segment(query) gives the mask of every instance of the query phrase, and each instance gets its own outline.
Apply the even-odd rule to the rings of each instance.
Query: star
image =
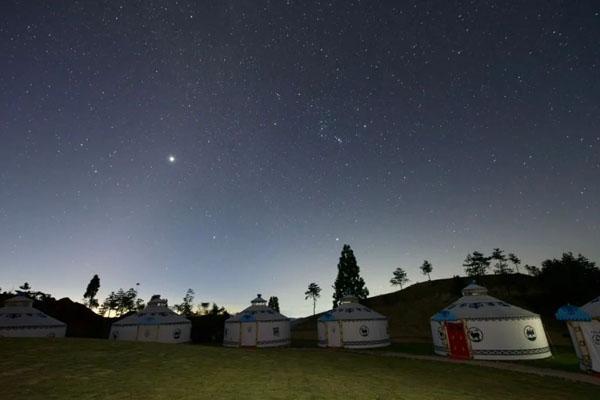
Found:
[[[170,164],[174,164],[176,162],[176,158],[173,154],[169,155],[167,159]]]

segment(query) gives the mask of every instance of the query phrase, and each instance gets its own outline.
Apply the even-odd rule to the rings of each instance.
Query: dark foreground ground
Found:
[[[474,366],[421,361],[309,348],[290,348],[265,350],[233,349],[212,346],[133,343],[88,339],[0,339],[0,399],[39,399],[145,399],[419,399],[600,399],[600,387],[531,375]]]

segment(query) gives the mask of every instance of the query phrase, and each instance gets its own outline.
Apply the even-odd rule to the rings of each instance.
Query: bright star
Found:
[[[174,155],[169,155],[168,158],[168,162],[171,163],[175,163],[176,159]]]

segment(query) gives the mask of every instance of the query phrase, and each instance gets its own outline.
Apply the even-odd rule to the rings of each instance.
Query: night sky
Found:
[[[157,292],[178,303],[189,286],[196,291],[196,301],[214,301],[236,312],[258,293],[279,296],[282,312],[294,317],[312,313],[312,304],[303,298],[308,283],[315,281],[324,289],[316,310],[329,309],[339,253],[344,243],[352,245],[371,295],[389,292],[392,269],[405,267],[412,282],[425,280],[418,269],[424,258],[433,262],[433,279],[460,274],[466,253],[500,247],[533,265],[570,249],[600,262],[600,3],[595,1],[454,2],[444,1],[385,2],[363,1],[316,2],[298,1],[142,1],[70,2],[0,1],[0,287],[7,291],[28,280],[34,288],[79,301],[92,274],[101,275],[101,299],[111,290],[136,286],[144,299]]]

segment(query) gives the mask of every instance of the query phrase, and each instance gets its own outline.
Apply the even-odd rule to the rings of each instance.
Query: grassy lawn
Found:
[[[301,348],[273,349],[269,350],[231,349],[211,346],[132,343],[82,339],[1,339],[0,344],[0,396],[2,400],[25,399],[79,399],[145,399],[362,399],[545,399],[600,399],[600,387],[560,380],[478,367],[355,354],[342,351]]]
[[[572,347],[564,346],[552,346],[552,357],[540,360],[523,361],[520,363],[542,368],[549,368],[563,370],[573,372],[581,372],[578,359]]]
[[[572,348],[568,346],[552,346],[552,357],[540,360],[522,361],[508,361],[506,362],[517,363],[542,368],[548,368],[573,372],[582,372],[579,367],[579,362]],[[426,343],[392,343],[390,346],[376,349],[373,351],[394,351],[404,353],[422,355],[434,355],[432,344]]]

